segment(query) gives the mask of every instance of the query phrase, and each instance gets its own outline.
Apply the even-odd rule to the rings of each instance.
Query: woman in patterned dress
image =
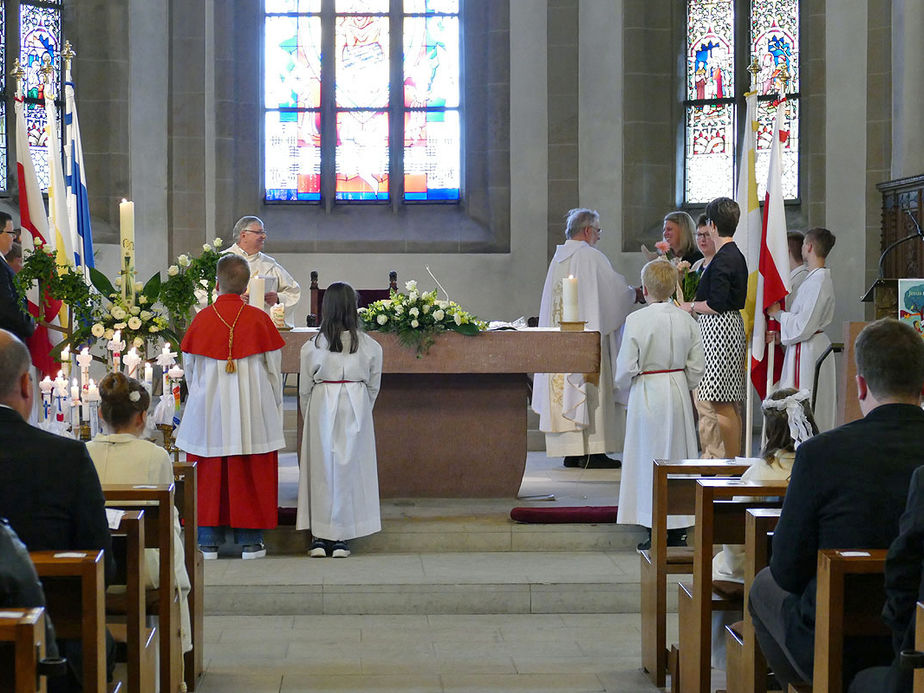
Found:
[[[745,306],[748,273],[745,258],[732,240],[741,211],[735,201],[724,197],[710,201],[705,210],[707,225],[715,243],[716,253],[703,274],[694,301],[683,305],[700,323],[707,368],[700,386],[700,398],[711,403],[716,412],[726,457],[735,457],[740,453],[741,419],[736,403],[745,400],[745,332],[740,310]]]

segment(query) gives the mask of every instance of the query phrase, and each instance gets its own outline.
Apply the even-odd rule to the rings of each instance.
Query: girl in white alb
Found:
[[[324,294],[320,328],[316,338],[305,343],[301,351],[299,392],[304,419],[296,528],[311,530],[313,538],[309,553],[313,557],[345,557],[351,555],[347,540],[375,533],[381,529],[377,468],[372,409],[379,390],[382,368],[382,349],[378,343],[359,329],[356,293],[350,285],[338,282],[329,286]]]

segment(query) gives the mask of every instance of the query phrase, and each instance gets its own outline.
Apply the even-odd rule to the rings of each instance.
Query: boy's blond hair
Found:
[[[655,301],[663,301],[670,297],[676,289],[678,278],[677,270],[670,262],[662,258],[658,258],[647,263],[643,268],[641,274],[641,280],[650,297]]]

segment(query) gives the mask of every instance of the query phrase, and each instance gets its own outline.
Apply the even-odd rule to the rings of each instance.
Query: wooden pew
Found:
[[[108,626],[116,642],[126,644],[126,681],[128,693],[154,692],[156,658],[155,645],[156,629],[149,629],[146,625],[145,584],[146,569],[144,555],[145,539],[143,510],[125,511],[117,529],[112,530],[114,555],[119,571],[114,584],[108,586],[106,596],[107,614],[124,617],[124,622],[108,622]]]
[[[743,544],[745,540],[744,526],[746,510],[750,507],[780,507],[788,485],[788,481],[745,482],[738,480],[719,480],[705,479],[697,481],[696,498],[695,546],[692,584],[678,585],[680,628],[679,668],[680,685],[684,693],[709,693],[711,681],[711,622],[713,610],[741,609],[741,601],[728,599],[716,594],[713,589],[712,571],[713,547],[717,544]]]
[[[160,552],[159,567],[159,589],[148,592],[147,606],[156,606],[154,611],[158,617],[160,689],[163,693],[178,693],[182,681],[181,646],[179,627],[179,606],[173,569],[174,535],[173,522],[174,484],[165,485],[126,485],[104,484],[102,488],[106,502],[121,507],[143,506],[145,521],[145,548],[157,548]]]
[[[642,664],[654,684],[660,688],[665,685],[668,656],[666,646],[667,579],[670,574],[690,574],[693,568],[692,551],[685,547],[667,547],[667,519],[669,515],[695,515],[695,484],[698,476],[740,476],[750,465],[732,460],[698,459],[668,460],[653,460],[653,489],[651,549],[640,552],[641,574],[641,607]]]
[[[45,691],[44,681],[40,678],[40,663],[45,654],[45,619],[44,608],[38,607],[27,609],[18,609],[6,608],[0,609],[0,693],[32,693]]]
[[[82,647],[83,691],[96,693],[106,691],[106,668],[104,554],[102,550],[86,551],[46,551],[30,552],[30,557],[43,584],[46,600],[46,609],[55,626],[57,638],[81,640]]]
[[[747,596],[757,573],[769,564],[770,551],[772,535],[780,516],[780,509],[768,508],[751,508],[746,511],[745,522],[745,548],[746,556],[744,580],[744,616],[739,633],[731,626],[726,626],[727,678],[726,693],[766,693],[767,667],[756,641],[751,617],[747,607]]]
[[[197,543],[197,463],[193,461],[186,461],[173,464],[175,490],[174,499],[183,527],[184,556],[191,587],[188,599],[191,623],[193,650],[184,654],[184,677],[188,691],[194,691],[199,678],[203,672],[204,640],[204,560]]]
[[[917,602],[916,607],[915,636],[915,647],[918,652],[924,652],[924,603]],[[924,668],[916,668],[914,672],[913,683],[913,693],[924,693]]]

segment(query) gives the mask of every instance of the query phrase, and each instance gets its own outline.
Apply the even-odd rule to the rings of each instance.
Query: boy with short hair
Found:
[[[617,522],[651,527],[652,460],[658,458],[671,459],[694,458],[698,456],[696,433],[690,391],[699,384],[706,368],[700,331],[694,319],[670,300],[677,283],[677,271],[671,263],[662,258],[646,263],[641,275],[643,290],[648,306],[629,315],[626,320],[622,342],[615,367],[615,387],[618,392],[628,390],[628,411]],[[690,517],[670,516],[669,521],[669,543],[682,545],[684,529],[693,522]],[[640,550],[650,547],[650,540],[639,545]]]

